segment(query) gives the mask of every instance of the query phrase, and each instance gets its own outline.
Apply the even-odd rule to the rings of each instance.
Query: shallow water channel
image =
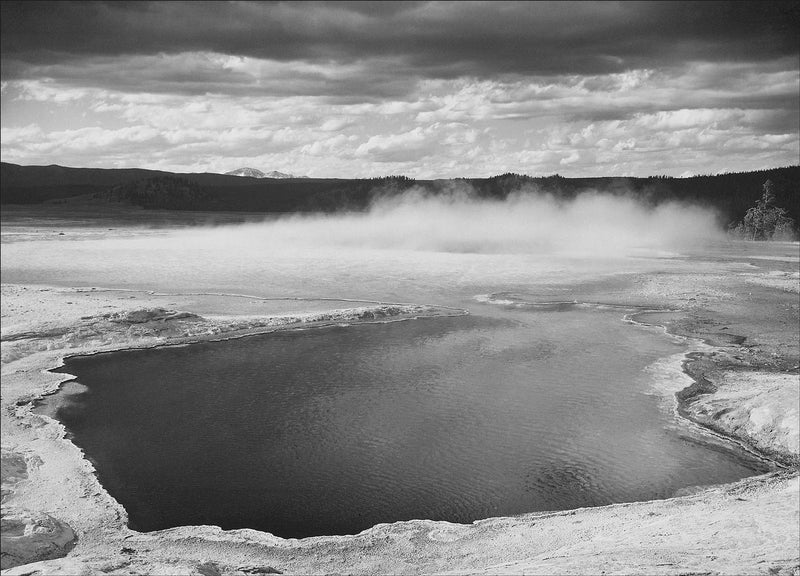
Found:
[[[287,537],[356,533],[378,523],[418,518],[466,522],[489,517],[667,497],[686,487],[734,481],[760,470],[758,464],[733,451],[711,449],[680,430],[662,398],[652,392],[656,374],[645,369],[657,360],[685,350],[685,346],[652,329],[623,323],[624,310],[581,307],[522,308],[476,304],[469,315],[280,332],[232,340],[68,358],[62,371],[75,375],[79,384],[69,384],[45,402],[94,464],[104,487],[127,509],[132,529],[148,531],[183,525],[213,524],[226,529],[252,528]]]

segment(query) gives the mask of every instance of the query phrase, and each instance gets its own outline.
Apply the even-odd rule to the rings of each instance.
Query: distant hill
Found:
[[[256,178],[263,178],[267,176],[261,171],[257,169],[248,167],[243,167],[238,169],[224,173],[227,175],[247,177]]]
[[[595,190],[617,195],[630,195],[653,205],[669,201],[683,201],[716,209],[723,225],[741,220],[746,212],[761,196],[763,183],[768,179],[774,183],[775,204],[785,208],[790,217],[800,223],[800,165],[759,171],[684,178],[659,177],[639,178],[567,178],[559,176],[535,177],[517,174],[505,174],[488,178],[433,180],[416,180],[401,176],[371,179],[258,178],[206,173],[177,174],[143,169],[103,169],[69,168],[58,166],[22,166],[3,162],[0,166],[0,204],[40,204],[79,199],[90,202],[125,202],[138,206],[179,210],[259,212],[327,212],[365,209],[377,198],[395,196],[411,188],[420,188],[432,194],[443,193],[460,185],[471,187],[477,197],[501,199],[516,191],[544,192],[561,199],[569,199],[586,190]]]
[[[227,175],[248,177],[255,178],[289,179],[298,178],[307,178],[304,176],[300,177],[290,174],[277,171],[273,171],[266,173],[254,168],[245,167],[225,173]]]
[[[270,178],[280,179],[295,178],[299,177],[291,174],[284,173],[277,171],[271,171],[264,176]]]

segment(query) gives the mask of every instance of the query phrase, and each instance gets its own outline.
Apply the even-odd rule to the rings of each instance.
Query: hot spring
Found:
[[[537,197],[498,203],[418,198],[379,206],[367,214],[286,218],[239,226],[151,230],[133,227],[105,235],[79,227],[66,230],[71,241],[30,240],[4,243],[1,268],[4,282],[278,297],[332,298],[444,305],[468,311],[467,315],[284,331],[231,340],[71,357],[62,369],[78,379],[47,400],[47,409],[65,424],[70,438],[94,464],[102,484],[127,510],[131,527],[144,532],[182,525],[213,524],[226,529],[253,528],[286,537],[355,533],[379,523],[417,518],[466,522],[488,517],[669,497],[688,487],[734,481],[762,469],[736,450],[709,446],[680,424],[658,388],[658,361],[686,351],[688,346],[655,329],[623,322],[638,304],[629,294],[635,274],[694,267],[679,252],[714,238],[713,215],[678,206],[649,210],[625,200],[588,196],[562,206]]]

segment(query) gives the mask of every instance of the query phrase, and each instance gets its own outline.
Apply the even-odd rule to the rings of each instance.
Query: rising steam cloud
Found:
[[[261,246],[279,249],[320,248],[353,248],[463,253],[487,253],[573,254],[617,256],[640,250],[677,250],[720,238],[722,234],[711,211],[683,204],[669,203],[648,207],[632,198],[587,192],[565,203],[536,193],[517,193],[503,201],[482,199],[463,193],[432,196],[416,190],[401,196],[376,202],[367,212],[326,215],[310,215],[286,217],[238,228]],[[225,228],[217,233],[237,235],[235,229]]]

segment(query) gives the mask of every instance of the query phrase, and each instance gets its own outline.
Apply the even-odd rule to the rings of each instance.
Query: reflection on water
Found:
[[[686,486],[731,481],[753,473],[753,464],[685,441],[667,430],[656,398],[643,394],[644,366],[681,348],[651,331],[622,324],[620,310],[516,310],[484,304],[470,316],[278,333],[230,341],[74,358],[64,368],[88,388],[63,398],[57,416],[96,465],[103,485],[126,507],[133,528],[146,531],[188,524],[213,524],[227,528],[255,528],[286,537],[356,533],[377,523],[419,518],[467,522],[487,517],[665,497]]]

